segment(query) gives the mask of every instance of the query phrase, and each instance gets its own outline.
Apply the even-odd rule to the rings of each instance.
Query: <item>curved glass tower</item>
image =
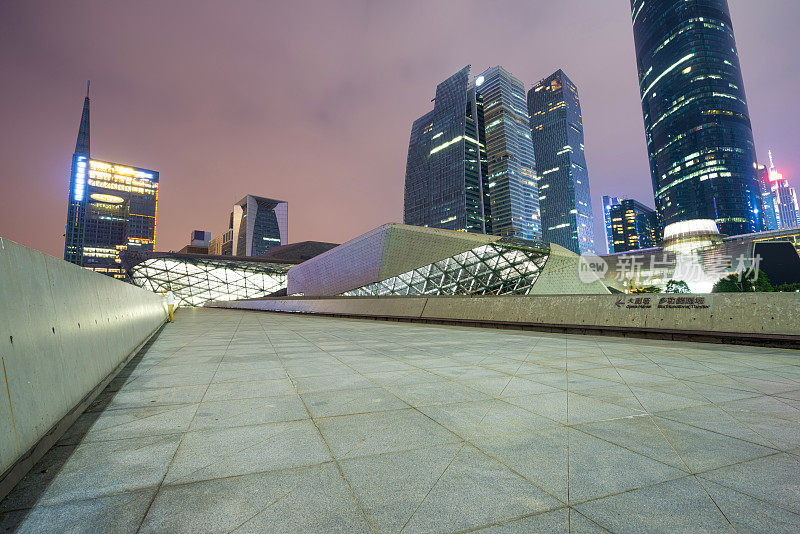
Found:
[[[761,231],[760,199],[755,167],[756,159],[752,132],[727,0],[631,0],[634,35],[646,136],[656,204],[665,224],[700,219],[714,219],[722,233],[732,235]]]

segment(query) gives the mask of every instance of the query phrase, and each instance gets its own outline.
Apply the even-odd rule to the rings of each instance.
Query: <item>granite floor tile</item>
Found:
[[[752,459],[774,454],[777,450],[754,443],[663,418],[657,417],[655,421],[673,447],[692,472],[696,473]]]
[[[800,462],[798,458],[784,453],[779,453],[711,471],[701,474],[702,478],[717,483],[791,511],[800,515]]]
[[[575,508],[589,519],[614,533],[626,534],[655,533],[730,533],[734,532],[730,524],[708,495],[693,476],[683,478],[632,491],[619,494],[577,505]]]
[[[341,462],[343,472],[352,485],[354,493],[363,506],[370,520],[379,532],[400,532],[444,472],[462,448],[463,444],[451,443],[424,448],[349,459]]]
[[[178,446],[181,436],[175,435],[125,439],[111,441],[82,443],[78,446],[56,447],[46,454],[23,481],[0,503],[0,512],[36,506],[49,506],[77,500],[85,500],[111,494],[134,491],[156,486],[160,483],[167,469],[168,464]]]
[[[451,532],[475,527],[527,514],[541,512],[561,506],[560,502],[495,460],[489,458],[467,444],[450,464],[416,510],[404,527],[410,532],[422,531],[429,532]]]
[[[467,439],[533,430],[551,426],[554,422],[530,411],[501,400],[487,400],[454,404],[430,406],[423,406],[419,408],[421,412],[461,437]]]
[[[460,442],[460,438],[430,418],[413,409],[409,408],[404,410],[387,411],[316,419],[317,426],[337,458],[350,458],[359,456],[399,451],[447,443]]]
[[[315,427],[309,420],[297,421],[189,432],[185,434],[165,477],[164,484],[174,484],[260,472],[319,464],[331,460],[330,456]]]
[[[731,523],[737,532],[788,534],[800,532],[800,514],[778,507],[703,478],[702,482],[703,486]]]
[[[642,487],[686,476],[685,471],[670,466],[606,441],[576,430],[571,430],[569,434],[569,494],[570,504]]]
[[[472,443],[479,449],[517,472],[566,504],[568,500],[568,448],[567,427],[557,425],[533,431],[472,439]]]
[[[576,511],[565,508],[554,510],[483,528],[478,531],[482,534],[510,534],[524,532],[562,534],[600,534],[610,532],[593,523]]]
[[[187,430],[198,408],[199,404],[167,404],[106,410],[99,412],[87,412],[80,416],[59,441],[59,444],[73,444],[81,442],[103,441],[179,433]]]
[[[291,396],[296,395],[297,389],[288,378],[251,381],[221,382],[215,382],[209,385],[202,400],[206,402],[211,401],[256,398],[283,396]]]
[[[306,419],[308,415],[299,398],[294,396],[236,399],[204,402],[197,408],[197,412],[191,424],[190,429],[195,430],[211,429],[224,427],[247,426],[278,422]]]
[[[303,394],[300,395],[314,418],[375,412],[408,408],[407,404],[382,388],[371,387],[370,388],[336,391],[329,391]]]
[[[58,532],[63,533],[81,533],[86,532],[116,534],[125,534],[137,531],[156,492],[156,486],[147,489],[132,491],[83,500],[70,501],[50,506],[38,506],[30,509],[0,514],[0,531],[26,534]]]
[[[438,532],[460,531],[524,532],[795,532],[800,514],[800,373],[796,351],[748,347],[370,321],[210,309],[187,309],[130,363],[0,505],[0,526],[26,532],[133,532],[173,532]]]

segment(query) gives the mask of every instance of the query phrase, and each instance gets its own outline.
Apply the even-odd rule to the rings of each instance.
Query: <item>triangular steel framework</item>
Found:
[[[206,302],[214,300],[227,301],[267,296],[286,287],[286,273],[291,266],[282,264],[247,264],[243,262],[199,259],[191,260],[164,258],[152,258],[136,265],[130,270],[130,278],[134,284],[160,294],[171,288],[181,306],[201,306]]]
[[[473,295],[490,294],[505,295],[509,294],[522,295],[529,294],[549,256],[549,247],[538,243],[534,246],[523,245],[517,240],[504,240],[481,246],[431,264],[425,265],[382,281],[377,282],[343,293],[344,296],[423,295]]]

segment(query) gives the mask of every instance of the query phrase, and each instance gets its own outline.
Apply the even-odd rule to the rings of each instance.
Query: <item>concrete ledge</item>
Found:
[[[136,355],[147,346],[163,327],[163,323],[155,330],[133,351],[74,407],[56,423],[27,451],[23,454],[4,472],[0,476],[0,500],[10,492],[27,473],[61,437],[96,398],[130,361]]]
[[[7,240],[0,240],[0,390],[0,499],[59,437],[103,387],[164,322],[167,314],[163,297],[103,275],[95,273]]]
[[[401,320],[439,324],[523,329],[566,333],[617,336],[800,348],[800,293],[751,293],[747,294],[664,295],[660,294],[624,295],[473,296],[457,297],[291,297],[207,304],[207,306],[386,320]]]

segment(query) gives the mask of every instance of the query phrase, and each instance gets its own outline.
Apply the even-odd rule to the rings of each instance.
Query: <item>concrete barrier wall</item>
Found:
[[[161,296],[103,275],[95,273],[10,241],[0,238],[0,381],[0,499],[16,481],[36,460],[33,448],[39,449],[44,437],[53,438],[54,428],[86,400],[90,394],[160,327],[166,316],[166,306]]]
[[[632,295],[552,295],[528,296],[413,297],[331,297],[327,298],[293,297],[209,304],[215,306],[244,309],[337,315],[413,318],[420,320],[576,327],[583,327],[589,330],[647,331],[720,334],[739,336],[800,336],[800,293],[727,293],[723,294],[672,295],[658,294]]]

